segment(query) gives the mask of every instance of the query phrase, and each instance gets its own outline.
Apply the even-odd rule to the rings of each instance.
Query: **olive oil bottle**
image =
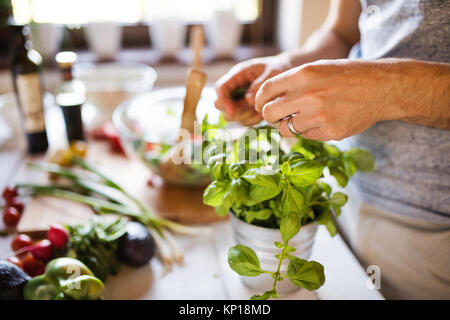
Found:
[[[45,152],[48,148],[48,143],[45,124],[43,101],[43,91],[39,71],[40,64],[42,63],[42,59],[38,52],[32,49],[30,40],[28,39],[29,35],[29,27],[25,25],[10,24],[11,36],[11,54],[10,67],[13,79],[13,84],[22,117],[23,128],[27,137],[28,147],[28,152],[33,153]]]

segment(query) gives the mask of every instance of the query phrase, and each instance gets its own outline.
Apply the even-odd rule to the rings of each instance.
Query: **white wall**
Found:
[[[300,47],[316,29],[320,27],[327,16],[330,0],[278,0],[278,21],[277,36],[279,48],[283,51]]]

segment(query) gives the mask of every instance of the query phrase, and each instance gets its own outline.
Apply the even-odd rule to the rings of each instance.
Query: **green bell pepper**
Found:
[[[24,298],[27,300],[49,300],[72,299],[80,300],[83,299],[101,299],[104,287],[102,281],[94,276],[87,266],[78,260],[66,257],[52,260],[46,265],[45,273],[32,279],[25,285],[24,292]]]

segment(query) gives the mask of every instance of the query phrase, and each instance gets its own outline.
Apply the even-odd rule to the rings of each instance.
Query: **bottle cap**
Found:
[[[77,58],[77,56],[75,52],[69,51],[62,51],[64,52],[60,52],[56,55],[55,59],[58,64],[60,68],[64,69],[67,68],[71,68],[74,63],[76,62]]]

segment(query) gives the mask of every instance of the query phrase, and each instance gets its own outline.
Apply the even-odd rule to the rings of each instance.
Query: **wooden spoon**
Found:
[[[189,70],[186,80],[186,91],[180,129],[177,139],[178,143],[165,153],[161,160],[160,168],[160,174],[166,181],[178,184],[182,184],[184,177],[183,173],[187,172],[191,167],[187,164],[183,163],[179,164],[173,163],[174,155],[178,158],[183,157],[183,146],[187,143],[191,144],[191,137],[194,133],[195,129],[196,115],[196,109],[201,96],[202,90],[207,80],[207,74],[200,70],[202,63],[201,52],[204,45],[202,26],[194,26],[191,30],[191,39],[190,43],[193,51],[193,61],[192,66]]]

